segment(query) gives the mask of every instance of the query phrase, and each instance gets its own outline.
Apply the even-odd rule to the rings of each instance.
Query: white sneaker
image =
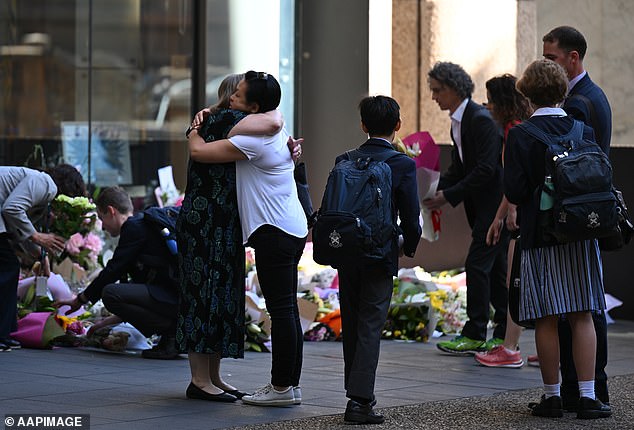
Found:
[[[301,404],[302,400],[302,396],[301,387],[299,386],[295,386],[294,388],[293,386],[294,404],[297,405]]]
[[[277,391],[270,383],[258,389],[251,395],[242,396],[243,403],[254,405],[267,406],[282,406],[295,404],[295,400],[293,392],[294,390],[292,386],[290,386],[283,391]]]

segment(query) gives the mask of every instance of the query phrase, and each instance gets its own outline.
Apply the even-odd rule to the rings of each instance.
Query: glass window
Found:
[[[193,0],[99,0],[81,1],[59,0],[4,1],[0,7],[0,83],[3,92],[0,107],[0,163],[4,165],[29,165],[33,167],[47,167],[65,161],[80,168],[86,180],[97,186],[117,184],[137,187],[135,193],[142,194],[156,186],[157,169],[172,164],[177,187],[184,190],[187,159],[187,150],[184,132],[191,119],[191,69],[194,38],[192,24]],[[210,104],[215,102],[218,84],[226,74],[254,69],[273,73],[280,81],[284,95],[282,107],[289,131],[293,129],[293,101],[294,0],[207,0],[207,99]]]

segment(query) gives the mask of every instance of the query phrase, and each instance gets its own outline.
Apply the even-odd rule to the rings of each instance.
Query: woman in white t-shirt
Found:
[[[191,157],[194,161],[213,163],[236,161],[236,179],[238,204],[243,234],[243,242],[254,248],[258,277],[272,323],[271,335],[273,344],[271,382],[241,399],[247,404],[281,406],[301,403],[299,384],[302,363],[303,337],[297,304],[297,266],[303,251],[308,230],[306,217],[298,197],[293,175],[294,164],[287,146],[288,134],[283,130],[272,136],[236,136],[206,144],[194,130],[189,136],[189,146]],[[248,71],[231,98],[230,108],[249,113],[261,113],[276,109],[281,99],[280,85],[271,74]]]

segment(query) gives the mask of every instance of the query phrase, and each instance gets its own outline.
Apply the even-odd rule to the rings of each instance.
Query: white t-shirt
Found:
[[[294,176],[294,164],[287,146],[288,134],[285,129],[273,136],[248,136],[240,135],[234,136],[229,139],[232,144],[247,156],[248,160],[241,160],[236,162],[236,180],[238,205],[243,233],[243,243],[247,243],[248,239],[257,228],[266,224],[274,226],[290,235],[301,238],[305,237],[308,233],[306,217],[298,197]]]

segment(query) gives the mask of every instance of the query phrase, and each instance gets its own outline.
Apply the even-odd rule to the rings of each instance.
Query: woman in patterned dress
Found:
[[[217,163],[236,161],[237,192],[244,243],[249,243],[254,249],[259,282],[272,323],[271,333],[273,348],[272,355],[271,382],[241,399],[244,403],[268,406],[292,405],[301,403],[301,390],[299,384],[301,374],[303,346],[303,336],[297,303],[298,265],[308,233],[306,216],[298,197],[294,176],[294,164],[286,146],[289,137],[284,129],[272,136],[253,136],[237,135],[208,145],[194,132],[189,138],[190,153],[193,160]],[[231,107],[254,113],[275,110],[279,104],[281,97],[279,82],[269,73],[248,71],[231,98]]]
[[[236,198],[236,186],[235,163],[209,164],[191,160],[189,164],[187,186],[183,203],[177,223],[181,293],[176,335],[179,349],[188,353],[192,378],[186,393],[187,397],[216,401],[234,401],[245,394],[223,380],[220,374],[220,359],[225,357],[240,358],[244,357],[245,259],[241,228]],[[282,119],[279,111],[247,116],[247,113],[229,109],[229,99],[244,75],[234,74],[224,79],[218,90],[219,103],[196,114],[187,135],[194,130],[207,142],[225,138],[231,133],[250,134],[274,134],[282,127]]]
[[[602,266],[597,240],[587,240],[561,244],[547,245],[540,241],[538,222],[539,203],[536,192],[544,182],[546,146],[516,126],[509,131],[505,157],[504,180],[505,194],[510,203],[518,205],[521,212],[520,228],[521,234],[521,273],[520,320],[535,320],[535,338],[545,392],[539,403],[532,404],[532,415],[560,418],[563,414],[559,381],[559,358],[558,320],[562,315],[569,320],[572,331],[572,351],[578,377],[580,397],[577,418],[605,418],[611,415],[611,408],[596,399],[594,388],[596,338],[591,312],[604,310],[606,306],[603,287]],[[575,120],[558,107],[566,95],[568,82],[564,69],[552,60],[537,60],[530,64],[517,84],[517,89],[529,99],[535,110],[527,121],[550,136],[563,136],[569,133],[575,124]],[[583,134],[587,140],[593,137],[592,129],[584,125]]]

